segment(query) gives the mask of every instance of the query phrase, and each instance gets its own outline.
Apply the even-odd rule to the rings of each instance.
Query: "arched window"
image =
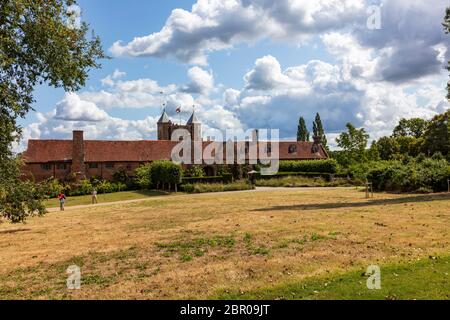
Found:
[[[289,146],[289,153],[292,154],[297,152],[297,146],[293,144]]]

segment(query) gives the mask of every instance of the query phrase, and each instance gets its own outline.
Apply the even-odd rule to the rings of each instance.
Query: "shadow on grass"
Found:
[[[301,210],[327,210],[343,208],[358,208],[372,206],[394,205],[399,204],[404,204],[422,202],[429,202],[446,200],[450,200],[450,193],[446,194],[426,195],[420,195],[400,198],[390,199],[380,199],[370,200],[363,202],[356,202],[324,203],[314,203],[304,204],[285,206],[276,206],[258,209],[252,210],[257,212],[276,211]]]
[[[0,231],[0,235],[10,234],[14,234],[24,232],[31,231],[31,229],[26,229],[22,228],[24,229],[20,229],[8,230]]]

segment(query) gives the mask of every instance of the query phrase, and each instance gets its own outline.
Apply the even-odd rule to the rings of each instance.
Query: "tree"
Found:
[[[356,129],[350,122],[346,126],[349,132],[342,132],[336,140],[337,144],[343,151],[347,159],[347,165],[355,162],[362,162],[365,158],[365,153],[368,142],[369,136],[366,132],[364,128]]]
[[[376,143],[376,144],[381,160],[392,160],[395,155],[400,154],[400,146],[396,138],[390,137],[381,137]]]
[[[450,33],[450,7],[446,9],[446,14],[444,20],[443,26],[444,26],[445,33],[448,34]],[[448,93],[446,98],[450,100],[450,82],[448,82],[447,85],[447,91]],[[447,69],[450,71],[450,60],[448,63]]]
[[[138,168],[135,171],[135,181],[138,186],[142,189],[149,189],[152,187],[151,174],[151,164],[145,164],[147,165],[142,165]]]
[[[412,119],[401,119],[399,123],[395,128],[393,134],[394,137],[410,137],[419,138],[423,136],[427,127],[428,123],[427,121],[420,118],[414,118]]]
[[[300,116],[298,129],[297,136],[297,141],[301,142],[305,142],[310,141],[310,134],[307,128],[305,120],[302,116],[301,118]]]
[[[99,39],[93,33],[91,38],[86,37],[89,30],[87,23],[73,23],[76,19],[75,0],[52,0],[40,1],[18,0],[3,0],[0,6],[0,173],[0,215],[13,222],[23,221],[29,216],[43,211],[40,200],[39,186],[30,187],[29,182],[22,182],[19,166],[21,161],[12,153],[11,144],[21,138],[21,128],[17,123],[17,118],[24,118],[31,109],[34,101],[33,92],[36,85],[46,83],[54,87],[61,87],[68,91],[75,91],[84,86],[90,69],[100,67],[98,60],[105,57]],[[13,207],[7,202],[20,197],[23,190],[28,190],[22,203]]]
[[[177,186],[181,183],[183,171],[180,165],[174,163],[170,161],[155,161],[151,166],[150,173],[151,171],[151,181],[156,184],[158,190],[161,186],[164,189],[167,184],[169,191],[173,185],[177,192]]]
[[[424,136],[423,150],[426,155],[431,156],[436,153],[440,152],[449,159],[450,157],[450,110],[449,110],[443,114],[435,116],[429,123],[428,128]]]
[[[314,137],[317,137],[322,145],[325,149],[328,149],[327,142],[327,140],[323,126],[320,115],[321,114],[317,113],[315,119],[315,120],[313,123],[313,133]]]

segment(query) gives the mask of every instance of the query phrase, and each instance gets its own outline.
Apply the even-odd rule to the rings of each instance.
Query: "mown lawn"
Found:
[[[143,199],[149,197],[168,195],[164,192],[154,191],[144,191],[131,191],[121,192],[106,194],[98,194],[98,203],[106,203],[122,201]],[[88,205],[92,203],[92,198],[91,194],[86,196],[67,197],[66,204],[67,207],[82,205]],[[45,202],[46,207],[50,208],[54,208],[59,207],[59,203],[58,199],[50,199]]]
[[[64,212],[52,212],[41,218],[33,218],[23,225],[0,224],[0,299],[247,299],[252,298],[273,299],[448,299],[449,287],[448,279],[450,248],[450,194],[422,195],[376,194],[374,199],[365,199],[364,192],[346,189],[291,189],[222,194],[170,195],[163,197],[151,197],[139,203],[122,203],[86,208],[73,208]],[[370,265],[380,265],[382,274],[382,291],[366,290],[366,278],[363,274]],[[81,290],[71,291],[66,288],[67,268],[74,264],[81,268]]]

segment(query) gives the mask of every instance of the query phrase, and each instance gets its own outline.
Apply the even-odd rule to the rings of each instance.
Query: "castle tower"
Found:
[[[158,138],[158,140],[171,140],[171,122],[166,112],[165,108],[162,115],[159,120],[157,124]]]
[[[188,127],[191,134],[192,141],[202,141],[202,125],[201,123],[196,116],[195,111],[196,110],[194,110],[189,120],[188,121],[186,126]]]

